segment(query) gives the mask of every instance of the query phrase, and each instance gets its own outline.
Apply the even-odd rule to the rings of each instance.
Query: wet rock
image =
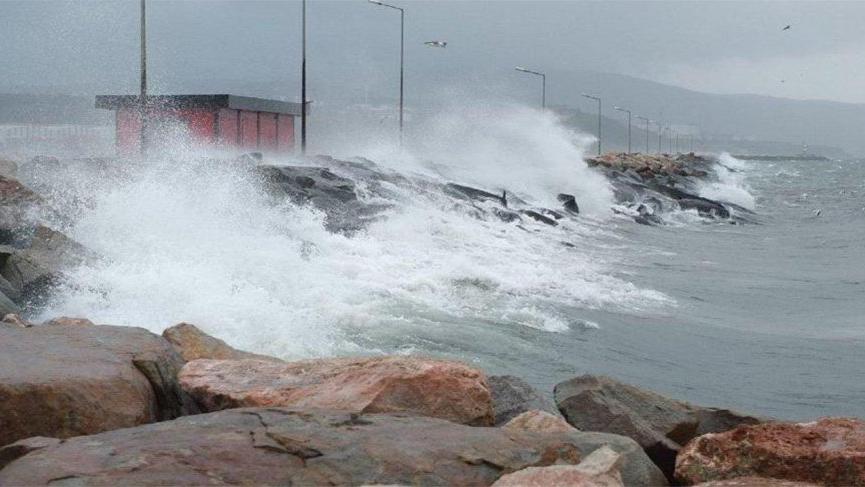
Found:
[[[5,159],[0,158],[0,176],[10,178],[14,178],[17,176],[18,166],[16,162],[11,160]]]
[[[547,434],[509,432],[498,428],[471,427],[433,418],[392,414],[355,415],[342,413],[271,408],[249,408],[185,417],[172,421],[71,439],[30,452],[10,462],[0,472],[1,485],[43,485],[60,479],[76,485],[187,485],[223,484],[242,485],[446,485],[477,486],[490,485],[503,475],[529,467],[576,463],[606,444],[621,457],[622,478],[627,485],[664,485],[664,479],[633,441],[613,435],[579,432]]]
[[[57,317],[44,322],[43,325],[54,326],[96,326],[91,320],[84,318],[62,317]]]
[[[11,326],[19,328],[28,328],[34,325],[33,324],[22,318],[17,314],[5,314],[0,322],[0,323],[7,326]]]
[[[760,422],[758,418],[723,409],[705,408],[678,401],[601,376],[585,375],[556,384],[554,392],[556,403],[568,423],[583,431],[600,431],[622,435],[632,438],[643,447],[650,458],[658,465],[668,478],[673,478],[677,453],[682,446],[694,437],[707,433],[730,430],[741,424],[754,424]]]
[[[3,293],[4,292],[0,291],[0,315],[4,316],[8,314],[16,314],[20,313],[20,307]]]
[[[17,441],[13,443],[4,446],[0,446],[0,469],[15,460],[31,452],[44,448],[60,444],[62,440],[55,438],[41,437],[37,436]]]
[[[554,219],[544,215],[534,210],[520,210],[520,213],[525,215],[541,223],[552,226],[556,226],[559,224]]]
[[[503,427],[510,430],[519,431],[554,432],[566,432],[576,429],[569,424],[559,415],[554,415],[544,411],[536,410],[532,410],[523,413],[515,417],[506,423]]]
[[[557,195],[558,201],[562,202],[564,209],[574,214],[579,214],[580,212],[576,199],[573,195],[561,193]]]
[[[143,329],[127,327],[85,325],[81,326],[35,326],[27,328],[12,326],[0,326],[0,446],[32,435],[64,438],[132,426],[173,417],[195,411],[194,406],[181,391],[175,377],[183,361],[165,340]]]
[[[492,397],[496,425],[503,425],[515,417],[527,411],[536,410],[544,411],[553,415],[561,416],[554,402],[548,397],[520,378],[509,375],[487,377]]]
[[[505,192],[501,195],[496,194],[483,190],[467,186],[454,183],[447,183],[445,186],[445,192],[453,196],[475,200],[484,201],[492,201],[501,205],[507,208],[507,198]]]
[[[492,401],[486,378],[482,372],[458,362],[412,357],[369,357],[308,360],[288,363],[279,363],[257,360],[197,360],[187,363],[180,374],[180,381],[184,389],[193,397],[203,410],[209,411],[248,406],[286,406],[328,409],[358,413],[405,412],[444,419],[469,425],[491,425],[493,421]]]
[[[177,351],[186,362],[199,359],[253,359],[268,360],[282,362],[276,358],[238,350],[228,345],[223,341],[205,333],[193,324],[185,323],[179,323],[163,331],[162,335]]]
[[[722,433],[703,435],[693,440],[682,449],[676,463],[676,478],[688,484],[747,476],[765,477],[826,485],[865,486],[865,423],[857,419],[839,418],[825,418],[809,423],[770,423],[744,426]]]
[[[618,465],[621,461],[621,456],[609,447],[604,446],[593,452],[577,465],[555,465],[544,467],[529,467],[503,476],[493,484],[493,487],[544,487],[557,486],[580,487],[624,487]]]

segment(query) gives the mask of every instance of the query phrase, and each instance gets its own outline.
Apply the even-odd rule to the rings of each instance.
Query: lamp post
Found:
[[[614,109],[618,111],[625,112],[628,114],[628,154],[632,153],[631,152],[631,119],[632,115],[631,111],[614,105]]]
[[[302,0],[302,55],[301,78],[301,154],[305,156],[306,152],[307,118],[307,107],[306,84],[307,86],[306,71],[306,0]]]
[[[597,101],[598,105],[598,124],[597,131],[598,145],[597,143],[598,154],[600,157],[602,148],[601,149],[602,133],[601,129],[602,111],[602,102],[600,97],[587,94],[584,93],[580,96]]]
[[[402,146],[403,138],[403,133],[404,85],[404,9],[393,5],[387,4],[377,0],[368,0],[370,3],[381,6],[397,10],[400,12],[400,86],[399,111],[399,128],[400,146]]]
[[[646,154],[650,153],[649,152],[649,124],[651,121],[649,118],[640,116],[636,116],[636,118],[637,118],[644,121],[645,123],[645,127],[646,149]]]
[[[658,131],[658,154],[662,154],[662,137],[664,129],[662,123],[656,121],[655,123],[656,123]]]
[[[673,153],[673,136],[675,132],[674,132],[671,127],[672,126],[668,127],[669,143],[669,150],[672,155]]]
[[[546,85],[546,77],[545,73],[543,73],[531,70],[525,68],[520,66],[516,66],[515,70],[522,72],[542,77],[542,109],[545,109]]]
[[[139,149],[142,156],[146,154],[146,150],[147,142],[146,138],[147,124],[146,100],[147,96],[147,67],[146,44],[146,0],[140,0],[140,82],[139,105],[140,133],[140,145]]]

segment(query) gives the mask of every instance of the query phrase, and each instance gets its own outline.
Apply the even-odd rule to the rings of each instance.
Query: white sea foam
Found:
[[[181,152],[127,169],[124,176],[72,186],[86,198],[69,230],[72,237],[106,257],[101,263],[72,269],[70,284],[60,289],[43,317],[61,314],[85,316],[102,323],[143,326],[157,332],[179,321],[190,321],[239,347],[286,357],[301,357],[338,353],[383,351],[358,340],[369,330],[422,322],[427,326],[473,326],[479,322],[528,327],[560,333],[579,321],[560,310],[577,307],[637,311],[671,303],[663,293],[641,288],[612,275],[616,255],[597,240],[607,229],[595,220],[566,223],[554,228],[530,221],[519,226],[494,220],[484,221],[457,209],[444,195],[420,197],[407,188],[398,188],[393,211],[352,237],[327,232],[321,212],[269,200],[249,171]],[[577,193],[580,203],[603,216],[602,206],[609,198],[607,184],[582,166],[578,139],[546,115],[528,109],[497,117],[503,126],[474,133],[468,121],[452,132],[456,155],[449,160],[443,145],[433,152],[445,169],[435,170],[419,150],[404,160],[442,180],[467,181],[488,188],[517,187],[524,196],[541,202],[558,191]],[[517,119],[538,126],[522,135]],[[399,167],[395,155],[382,158],[393,167]],[[497,136],[506,139],[498,147],[493,143]],[[470,131],[461,139],[457,132]]]
[[[746,173],[748,169],[748,163],[733,157],[726,153],[722,153],[719,159],[720,164],[715,164],[714,169],[718,180],[703,184],[700,188],[699,195],[710,199],[733,203],[751,210],[755,210],[755,199],[746,181]]]

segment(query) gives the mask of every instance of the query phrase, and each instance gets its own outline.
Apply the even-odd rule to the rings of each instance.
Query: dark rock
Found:
[[[2,289],[0,289],[0,316],[5,316],[8,314],[16,314],[20,313],[20,309],[16,303],[14,302],[2,292]]]
[[[491,376],[487,378],[492,397],[495,421],[495,426],[501,426],[520,414],[532,410],[541,410],[561,417],[561,415],[552,400],[520,378],[508,375],[501,376]]]
[[[63,438],[128,427],[194,412],[189,401],[180,396],[176,373],[182,365],[182,359],[164,339],[141,328],[87,325],[79,326],[59,326],[0,327],[0,445],[32,436],[45,436]]]
[[[501,196],[487,191],[454,183],[447,183],[445,186],[445,191],[454,196],[476,200],[487,201],[492,201],[500,204],[505,207],[508,207],[505,192]]]
[[[0,485],[43,485],[60,479],[78,485],[200,485],[211,484],[256,485],[437,485],[486,486],[504,475],[527,467],[576,463],[605,444],[621,457],[620,466],[624,482],[629,485],[665,485],[664,477],[632,440],[614,435],[576,432],[544,433],[512,431],[489,427],[470,427],[435,418],[389,414],[358,415],[277,408],[248,408],[184,417],[176,420],[71,439],[35,450],[8,463],[0,472]]]
[[[558,222],[553,219],[542,214],[534,210],[520,210],[520,214],[521,213],[539,222],[552,226],[557,226]]]
[[[579,214],[580,210],[575,198],[573,195],[561,193],[557,197],[558,201],[562,202],[565,209],[570,212],[575,214]]]
[[[648,455],[661,469],[669,479],[673,478],[677,453],[682,446],[693,438],[704,433],[723,431],[739,425],[760,423],[761,419],[724,409],[705,408],[678,401],[601,376],[585,375],[556,384],[554,392],[556,404],[568,422],[580,430],[609,432],[630,437],[643,447]]]

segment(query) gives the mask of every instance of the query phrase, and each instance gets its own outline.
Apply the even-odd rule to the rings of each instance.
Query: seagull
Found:
[[[789,30],[791,27],[791,25],[787,25],[780,30],[784,31]]]
[[[429,41],[424,43],[426,45],[430,47],[446,48],[447,46],[447,42],[445,41]]]

